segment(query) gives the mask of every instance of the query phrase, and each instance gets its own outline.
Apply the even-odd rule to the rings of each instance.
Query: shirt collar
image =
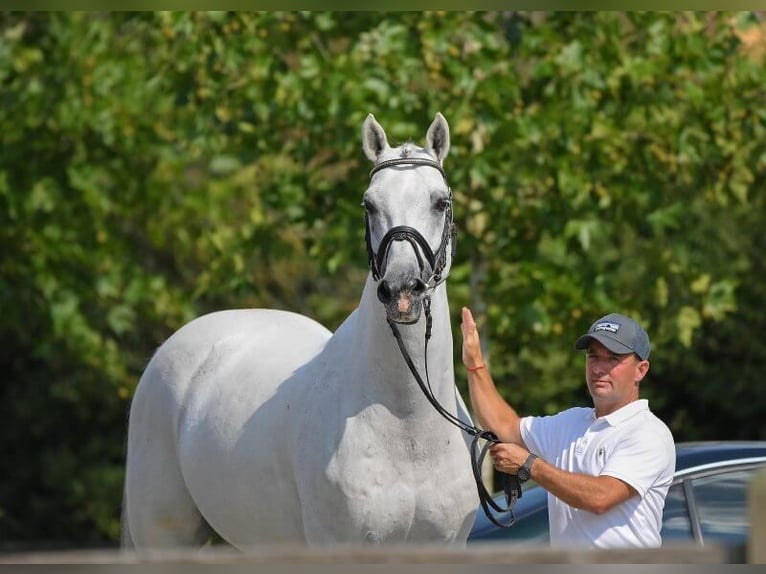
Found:
[[[649,409],[647,399],[639,399],[629,403],[617,410],[601,418],[611,426],[617,426],[626,421],[638,413]],[[596,420],[595,409],[594,407],[591,411],[590,416],[592,420]]]

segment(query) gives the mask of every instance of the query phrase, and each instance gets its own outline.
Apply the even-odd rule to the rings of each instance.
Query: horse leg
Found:
[[[201,546],[211,537],[213,531],[199,511],[185,483],[178,458],[175,440],[167,410],[162,408],[164,402],[163,385],[149,371],[140,384],[133,401],[130,418],[123,513],[123,546],[131,546],[138,549]]]
[[[123,508],[123,530],[122,542],[124,547],[147,548],[199,547],[205,544],[214,533],[197,508],[185,485],[177,462],[172,454],[168,457],[159,449],[154,449],[154,453],[141,461],[140,469],[128,474],[127,478],[125,502]]]

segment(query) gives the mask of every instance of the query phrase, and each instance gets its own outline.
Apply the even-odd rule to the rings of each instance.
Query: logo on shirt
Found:
[[[615,323],[609,322],[604,322],[596,324],[593,330],[594,332],[599,331],[608,331],[614,333],[620,329],[620,325]]]

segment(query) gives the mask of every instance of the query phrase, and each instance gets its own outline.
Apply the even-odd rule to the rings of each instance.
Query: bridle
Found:
[[[488,519],[496,525],[505,528],[514,524],[513,506],[522,495],[521,483],[516,475],[502,473],[503,484],[506,500],[505,509],[496,503],[484,485],[482,478],[482,467],[488,451],[493,444],[500,442],[496,434],[466,423],[445,409],[434,396],[428,374],[428,344],[432,331],[431,296],[428,292],[424,297],[423,303],[426,322],[425,337],[425,381],[420,374],[404,344],[396,323],[387,316],[387,320],[404,360],[426,398],[445,419],[473,437],[470,449],[472,469],[481,505]],[[389,250],[394,241],[406,241],[411,244],[418,260],[422,278],[426,267],[420,255],[421,250],[428,262],[431,275],[425,282],[428,291],[432,291],[447,278],[443,273],[447,263],[447,244],[451,242],[451,260],[455,258],[456,232],[452,209],[452,192],[449,187],[447,177],[439,162],[425,158],[413,158],[403,157],[384,161],[375,165],[370,172],[370,179],[376,173],[389,167],[401,165],[429,166],[439,171],[449,189],[449,204],[445,212],[445,221],[439,248],[434,252],[427,241],[419,231],[409,226],[395,226],[385,234],[378,247],[377,254],[372,250],[369,217],[365,212],[365,238],[368,255],[368,262],[373,279],[377,282],[384,274]],[[509,520],[504,522],[494,515],[490,508],[498,513],[509,513]],[[486,440],[485,446],[479,451],[479,440]]]
[[[452,194],[450,188],[449,199],[449,204],[445,211],[445,220],[440,244],[436,251],[432,250],[430,245],[420,232],[412,227],[403,225],[390,228],[379,243],[377,254],[372,250],[369,216],[365,212],[365,239],[368,256],[368,262],[374,280],[378,281],[384,274],[390,248],[394,241],[407,241],[413,246],[421,272],[421,276],[428,288],[433,289],[447,277],[441,277],[447,262],[447,244],[451,242],[452,250],[451,254],[454,258],[456,246],[456,234],[452,210]],[[438,170],[447,183],[447,176],[438,162],[425,158],[399,158],[380,162],[371,169],[369,177],[386,168],[398,165],[422,165],[429,166]],[[425,270],[425,266],[420,254],[421,250],[427,260],[430,268],[431,276],[427,278],[422,277]]]

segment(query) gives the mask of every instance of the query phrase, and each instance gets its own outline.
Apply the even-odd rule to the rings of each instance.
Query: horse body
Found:
[[[318,544],[349,542],[463,542],[469,533],[477,503],[465,434],[434,410],[413,379],[387,323],[387,317],[399,319],[402,338],[419,370],[427,370],[435,399],[469,423],[467,412],[454,386],[451,327],[445,283],[432,284],[428,293],[433,323],[427,358],[424,354],[425,320],[420,315],[419,291],[426,290],[413,277],[422,277],[422,256],[405,241],[392,241],[385,258],[386,268],[379,282],[369,275],[358,307],[333,334],[311,319],[293,313],[264,309],[224,311],[204,316],[181,328],[157,351],[141,379],[131,409],[126,480],[125,526],[134,546],[141,548],[200,544],[213,531],[238,548],[285,541]],[[441,224],[425,225],[418,219],[436,203],[433,190],[444,185],[438,172],[430,167],[406,166],[378,176],[365,197],[375,205],[378,223],[370,222],[371,243],[378,246],[391,222],[420,227],[431,244],[437,245]],[[376,122],[367,120],[363,134],[366,149],[379,161],[396,156]],[[394,210],[403,200],[408,207]]]

